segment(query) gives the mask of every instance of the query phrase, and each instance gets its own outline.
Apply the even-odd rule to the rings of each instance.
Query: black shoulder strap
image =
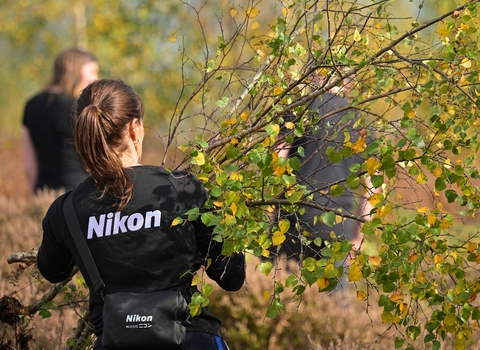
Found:
[[[74,191],[72,191],[66,196],[63,208],[66,221],[70,231],[81,257],[91,281],[93,285],[94,290],[97,295],[101,295],[105,286],[99,274],[97,267],[89,249],[84,236],[83,235],[74,209],[72,200]]]

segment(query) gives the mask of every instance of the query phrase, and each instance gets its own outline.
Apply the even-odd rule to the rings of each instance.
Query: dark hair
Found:
[[[97,62],[97,58],[92,54],[74,47],[65,50],[59,53],[54,62],[52,77],[46,88],[47,91],[69,94],[76,97],[79,94],[81,87],[79,87],[81,80],[81,69],[84,64],[90,62]]]
[[[93,177],[97,186],[102,193],[101,197],[107,194],[113,198],[120,211],[132,197],[133,182],[123,166],[120,158],[116,151],[128,146],[123,145],[128,124],[136,118],[142,120],[144,112],[142,101],[129,85],[120,80],[102,79],[92,83],[83,90],[76,103],[76,115],[74,135],[76,148],[86,169]]]

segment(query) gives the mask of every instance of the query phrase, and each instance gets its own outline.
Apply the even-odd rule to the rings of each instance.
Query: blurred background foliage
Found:
[[[176,106],[182,106],[181,98],[187,98],[201,77],[199,72],[209,59],[218,44],[218,36],[228,37],[235,29],[235,20],[228,11],[233,8],[239,12],[244,11],[252,4],[259,9],[259,15],[249,29],[251,47],[233,47],[227,60],[239,59],[242,49],[249,54],[261,40],[254,40],[268,31],[268,23],[273,23],[283,7],[288,5],[288,1],[230,1],[226,0],[212,1],[105,0],[76,0],[72,1],[52,0],[39,1],[29,0],[3,0],[0,4],[0,48],[2,58],[0,100],[0,123],[5,134],[19,134],[24,103],[26,99],[42,89],[49,79],[54,58],[59,51],[71,46],[78,46],[94,53],[99,59],[101,77],[121,78],[133,86],[144,100],[147,113],[147,125],[162,131],[173,115]],[[452,0],[441,0],[431,9],[422,9],[424,1],[395,1],[395,13],[403,17],[422,18],[422,14],[427,13],[430,18],[441,12],[445,6],[451,7]]]

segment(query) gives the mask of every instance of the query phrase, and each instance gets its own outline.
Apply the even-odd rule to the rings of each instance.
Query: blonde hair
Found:
[[[63,51],[56,57],[53,68],[53,72],[51,80],[47,86],[45,91],[56,93],[63,93],[78,97],[81,88],[79,85],[81,81],[81,69],[84,64],[90,62],[97,62],[97,58],[92,54],[74,47]]]

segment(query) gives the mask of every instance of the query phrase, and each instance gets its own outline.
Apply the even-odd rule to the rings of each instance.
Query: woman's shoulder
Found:
[[[169,169],[161,166],[153,165],[140,165],[133,168],[136,173],[142,173],[146,175],[158,176],[175,178],[194,177],[194,175],[186,171]]]
[[[175,186],[179,190],[185,187],[192,187],[190,186],[198,187],[199,189],[203,188],[201,181],[193,174],[189,172],[180,170],[173,170],[159,166],[147,165],[143,165],[141,166],[135,167],[136,180],[142,183],[146,183],[148,182],[152,184],[156,182],[156,178],[159,181],[166,181],[170,183]]]

